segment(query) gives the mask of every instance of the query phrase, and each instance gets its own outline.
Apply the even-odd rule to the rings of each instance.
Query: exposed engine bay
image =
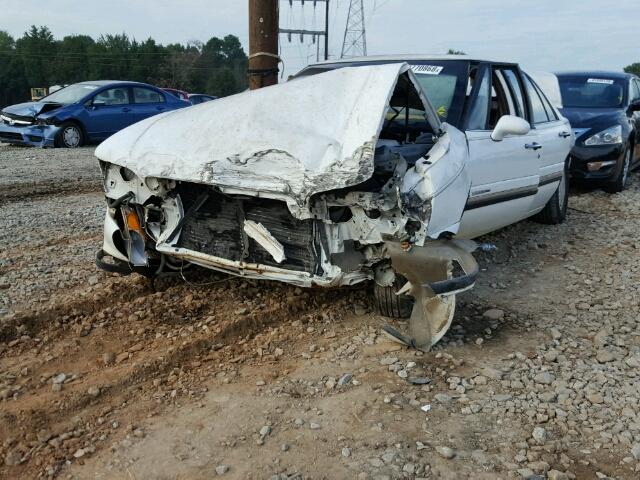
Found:
[[[414,298],[409,336],[391,330],[397,339],[417,348],[428,349],[444,335],[452,320],[456,293],[472,287],[478,270],[472,256],[473,242],[454,239],[471,185],[465,169],[468,155],[464,134],[440,121],[407,66],[398,64],[334,71],[256,92],[249,92],[199,106],[142,121],[105,141],[96,151],[102,169],[107,203],[103,246],[97,258],[100,267],[123,272],[137,271],[150,276],[182,268],[187,262],[240,276],[282,281],[306,287],[351,285],[371,280],[394,295]],[[218,114],[229,115],[229,108],[259,119],[266,100],[271,100],[270,126],[260,130],[259,147],[240,152],[244,146],[242,132],[238,133],[237,149],[227,134],[226,151],[217,152],[216,142],[201,139],[210,131],[203,126]],[[286,105],[288,94],[295,98],[302,87],[311,97],[302,110],[313,125],[291,135],[273,129],[273,125],[295,121],[300,112],[278,110],[275,101]],[[197,145],[162,147],[167,135],[180,139],[180,124],[200,130]],[[323,92],[341,92],[348,104],[338,106],[323,100]],[[319,119],[335,125],[331,135],[313,130]],[[202,145],[210,150],[203,154]]]

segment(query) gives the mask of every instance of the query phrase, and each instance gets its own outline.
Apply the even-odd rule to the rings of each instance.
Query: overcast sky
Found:
[[[443,53],[449,48],[463,50],[473,56],[520,63],[530,70],[590,69],[597,68],[618,70],[631,63],[640,61],[640,47],[638,39],[640,16],[640,0],[529,0],[365,0],[368,54],[403,53]],[[126,33],[141,40],[151,36],[161,43],[182,42],[193,40],[205,41],[212,36],[237,35],[247,49],[247,0],[49,0],[1,0],[0,29],[18,37],[32,24],[49,26],[57,39],[69,34]],[[280,15],[282,28],[324,29],[324,7],[319,3],[315,14],[312,0],[307,0],[303,9],[299,4],[290,9],[288,0],[282,0]],[[315,60],[316,49],[308,38],[302,45],[297,37],[290,42],[282,35],[281,46],[287,75]],[[330,0],[330,57],[339,57],[347,14],[349,0]]]

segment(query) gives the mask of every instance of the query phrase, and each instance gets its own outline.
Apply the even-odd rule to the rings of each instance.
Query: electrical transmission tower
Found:
[[[364,5],[364,0],[350,0],[349,10],[341,54],[341,58],[367,55],[365,20]]]

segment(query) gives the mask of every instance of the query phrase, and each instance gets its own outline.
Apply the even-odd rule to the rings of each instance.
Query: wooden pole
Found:
[[[249,0],[249,86],[251,90],[277,84],[278,80],[278,56],[279,0]]]

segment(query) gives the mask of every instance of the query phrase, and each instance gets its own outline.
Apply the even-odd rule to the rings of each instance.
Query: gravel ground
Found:
[[[53,149],[36,149],[28,147],[15,146],[0,143],[0,205],[8,201],[13,201],[27,198],[32,199],[37,196],[52,195],[75,192],[75,193],[100,191],[101,187],[98,162],[93,155],[94,147],[86,147],[73,150]]]
[[[507,479],[640,478],[640,332],[638,328],[640,264],[640,190],[636,182],[623,194],[574,191],[567,224],[551,227],[524,221],[481,239],[498,245],[496,253],[478,255],[483,271],[476,288],[460,297],[453,329],[431,353],[423,354],[398,346],[379,333],[386,320],[373,313],[368,290],[306,290],[273,283],[241,280],[204,272],[185,272],[186,279],[164,279],[152,285],[138,276],[120,277],[99,272],[93,265],[93,254],[100,243],[103,202],[91,148],[71,152],[0,147],[1,181],[13,193],[0,202],[0,457],[0,478],[143,479],[271,478],[276,479]]]

